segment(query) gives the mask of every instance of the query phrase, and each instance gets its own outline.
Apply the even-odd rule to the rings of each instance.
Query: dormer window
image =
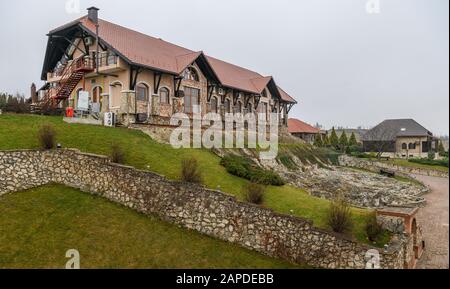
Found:
[[[186,69],[183,74],[183,78],[184,80],[197,81],[197,82],[199,81],[199,77],[197,71],[192,67],[190,67]]]

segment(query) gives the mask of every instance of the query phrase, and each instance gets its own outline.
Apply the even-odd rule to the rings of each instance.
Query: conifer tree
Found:
[[[327,134],[323,136],[322,141],[324,147],[329,147],[330,145],[330,141],[328,136]]]
[[[340,137],[339,141],[339,145],[342,150],[345,150],[349,143],[348,144],[348,139],[346,134],[345,131],[343,131]]]
[[[329,141],[330,141],[330,145],[334,147],[334,148],[338,148],[339,144],[339,139],[337,135],[334,127],[333,126],[332,130]]]
[[[349,146],[357,146],[358,144],[356,138],[356,136],[354,132],[352,132],[349,142]]]

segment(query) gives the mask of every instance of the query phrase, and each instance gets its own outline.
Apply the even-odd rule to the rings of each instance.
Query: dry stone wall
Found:
[[[76,150],[35,151],[24,150],[0,152],[0,195],[15,192],[50,183],[57,183],[80,189],[84,191],[101,196],[145,214],[155,215],[168,222],[220,239],[275,257],[281,258],[296,263],[308,264],[314,267],[329,268],[366,268],[366,252],[372,248],[354,241],[343,236],[313,227],[312,221],[276,213],[271,210],[238,201],[233,197],[224,193],[207,189],[202,186],[171,181],[162,176],[149,172],[111,163],[106,157],[82,153]],[[408,254],[406,250],[412,238],[405,235],[398,238],[385,249],[381,250],[381,268],[403,268]]]

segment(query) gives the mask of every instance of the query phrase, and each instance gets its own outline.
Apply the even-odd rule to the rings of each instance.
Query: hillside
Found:
[[[158,143],[154,141],[142,132],[123,128],[113,128],[68,124],[64,123],[60,117],[50,117],[23,115],[0,115],[0,150],[10,150],[17,149],[38,148],[37,132],[42,124],[51,123],[57,131],[57,140],[63,147],[76,148],[86,152],[108,155],[112,143],[117,143],[126,149],[126,163],[141,169],[153,171],[173,179],[178,179],[182,160],[193,156],[198,159],[203,173],[204,184],[209,188],[218,189],[243,199],[243,187],[249,182],[238,177],[228,174],[225,168],[220,165],[220,157],[208,150],[200,149],[174,149],[170,146]],[[300,216],[312,220],[316,226],[327,229],[325,218],[329,207],[329,202],[323,199],[312,197],[306,191],[287,185],[279,187],[269,186],[267,190],[266,197],[263,205],[278,212]],[[355,224],[352,235],[361,241],[366,242],[366,236],[364,230],[364,222],[369,211],[357,209],[353,209],[353,217]]]

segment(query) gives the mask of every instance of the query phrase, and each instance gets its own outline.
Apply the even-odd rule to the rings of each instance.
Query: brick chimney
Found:
[[[88,19],[95,24],[98,24],[98,13],[99,9],[95,7],[91,7],[87,9],[88,11]]]

